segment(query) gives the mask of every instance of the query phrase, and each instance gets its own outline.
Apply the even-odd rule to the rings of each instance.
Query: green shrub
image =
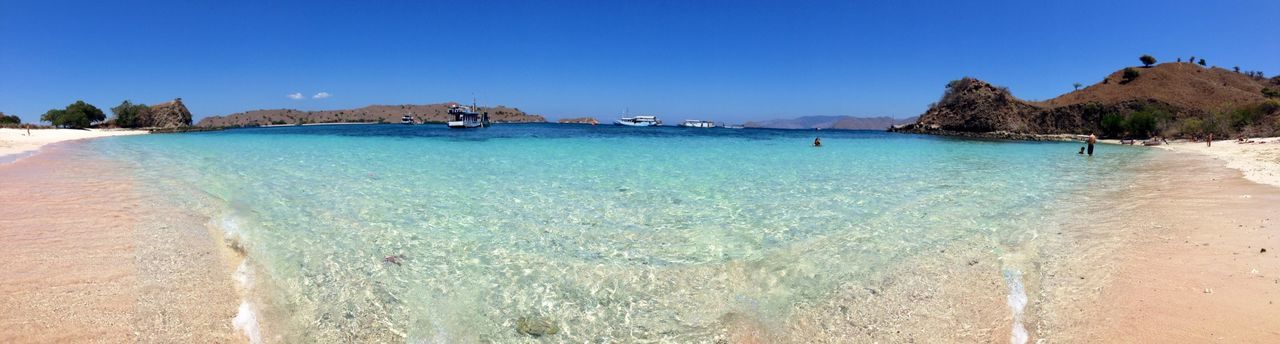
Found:
[[[1144,110],[1131,114],[1124,124],[1124,127],[1130,136],[1141,137],[1149,137],[1156,129],[1156,116],[1152,110]]]
[[[1154,64],[1156,63],[1156,59],[1153,57],[1149,55],[1143,55],[1140,57],[1140,61],[1145,65],[1143,66],[1149,67]]]
[[[62,109],[52,109],[41,116],[41,121],[46,121],[55,126],[73,128],[88,128],[93,122],[105,121],[105,113],[96,107],[82,101],[78,101]]]
[[[2,112],[0,112],[0,124],[21,124],[21,118],[15,115],[6,115]]]
[[[1265,87],[1262,89],[1262,93],[1265,97],[1270,98],[1280,98],[1280,89],[1273,88],[1269,87]]]
[[[1108,137],[1115,137],[1119,136],[1123,133],[1125,121],[1124,117],[1118,114],[1112,113],[1103,116],[1100,126],[1103,136]]]
[[[133,128],[149,126],[145,119],[149,117],[150,108],[144,104],[132,104],[129,100],[125,100],[119,106],[110,108],[115,117],[114,121],[116,126],[126,128]]]
[[[1209,116],[1204,119],[1202,127],[1202,134],[1213,134],[1219,137],[1228,137],[1231,132],[1231,126],[1232,118],[1231,111],[1220,111]]]
[[[1122,76],[1124,82],[1129,82],[1139,77],[1141,72],[1133,68],[1124,68]]]
[[[1182,121],[1181,128],[1181,134],[1186,135],[1198,136],[1204,134],[1203,122],[1201,119],[1195,118],[1190,118]]]
[[[1264,115],[1269,114],[1276,113],[1280,112],[1280,99],[1268,99],[1259,105],[1258,108],[1259,112]]]

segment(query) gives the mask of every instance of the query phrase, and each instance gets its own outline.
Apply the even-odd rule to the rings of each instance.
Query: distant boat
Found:
[[[746,127],[743,125],[735,125],[726,124],[722,125],[723,128],[732,129],[743,129]]]
[[[716,124],[712,121],[700,120],[685,120],[678,125],[682,127],[701,128],[715,128]]]
[[[402,116],[401,124],[407,124],[411,125],[414,124],[413,116],[409,114],[406,114]]]
[[[489,124],[487,112],[482,114],[474,112],[473,107],[462,106],[455,104],[451,104],[448,113],[451,117],[451,120],[447,122],[448,128],[459,128],[459,129],[484,127]]]
[[[654,116],[636,116],[632,117],[624,117],[615,121],[615,125],[643,127],[652,126],[657,126],[661,125],[661,121]]]

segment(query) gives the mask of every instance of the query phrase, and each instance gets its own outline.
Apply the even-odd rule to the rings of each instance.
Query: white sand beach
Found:
[[[114,136],[148,134],[147,130],[111,129],[29,129],[0,128],[0,157],[34,151],[47,144],[64,141]]]
[[[1272,185],[1280,187],[1280,137],[1246,139],[1250,143],[1239,143],[1234,140],[1216,141],[1210,146],[1203,142],[1177,141],[1168,145],[1156,146],[1168,150],[1184,152],[1190,152],[1207,155],[1218,159],[1226,163],[1227,167],[1240,170],[1246,179],[1262,184]]]

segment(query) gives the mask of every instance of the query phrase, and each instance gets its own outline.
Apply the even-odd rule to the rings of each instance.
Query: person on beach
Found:
[[[821,143],[820,138],[818,138],[816,137],[813,143],[813,146],[816,147],[821,147],[822,144]]]
[[[1211,147],[1211,144],[1213,140],[1213,134],[1211,133],[1209,133],[1207,137],[1206,144],[1207,147]]]
[[[1097,136],[1093,133],[1091,133],[1088,138],[1087,141],[1087,153],[1090,157],[1091,156],[1093,155],[1094,147],[1097,141]]]

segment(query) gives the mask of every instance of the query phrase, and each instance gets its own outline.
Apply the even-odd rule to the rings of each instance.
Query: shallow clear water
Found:
[[[103,139],[90,145],[109,157],[135,163],[140,177],[177,199],[197,194],[217,201],[207,210],[212,222],[246,248],[249,263],[243,268],[266,331],[283,338],[326,341],[510,341],[528,337],[516,330],[523,323],[550,321],[557,327],[556,339],[566,341],[701,341],[716,336],[726,313],[749,313],[767,321],[784,321],[796,306],[821,302],[844,283],[858,280],[933,247],[980,237],[1012,248],[1027,240],[1065,196],[1091,186],[1090,177],[1109,176],[1142,151],[1126,147],[1100,146],[1096,158],[1077,157],[1078,143],[1025,143],[974,141],[862,131],[808,131],[655,128],[563,125],[503,125],[477,130],[450,130],[439,126],[363,125],[271,128]],[[814,136],[822,136],[823,148],[810,147]],[[399,255],[399,265],[383,259]]]

